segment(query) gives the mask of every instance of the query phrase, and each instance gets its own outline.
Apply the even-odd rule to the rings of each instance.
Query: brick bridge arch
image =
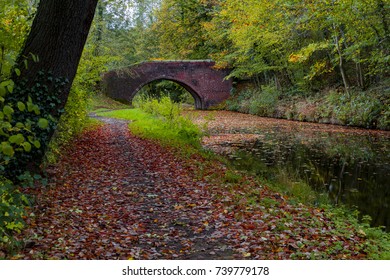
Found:
[[[218,104],[225,100],[230,96],[230,92],[232,88],[232,81],[224,78],[229,74],[229,70],[218,70],[213,68],[216,62],[209,61],[150,61],[144,62],[125,68],[108,72],[103,75],[103,87],[106,95],[114,99],[131,104],[134,97],[141,88],[154,81],[163,80],[167,80],[175,82],[179,84],[183,87],[192,95],[195,100],[195,107],[198,109],[205,109]]]

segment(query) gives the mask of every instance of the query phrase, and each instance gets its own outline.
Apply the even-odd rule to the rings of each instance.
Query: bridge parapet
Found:
[[[208,60],[188,60],[184,61],[147,61],[128,67],[108,72],[103,75],[103,85],[106,95],[114,99],[127,103],[131,103],[137,92],[144,86],[156,80],[169,80],[177,83],[184,87],[195,99],[195,107],[198,109],[206,109],[222,102],[229,97],[232,87],[232,81],[224,78],[229,74],[229,70],[220,70],[214,68],[215,62]]]

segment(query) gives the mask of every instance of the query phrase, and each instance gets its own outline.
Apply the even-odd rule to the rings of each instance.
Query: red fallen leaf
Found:
[[[244,229],[249,230],[253,230],[257,227],[256,226],[255,224],[251,224],[247,223],[248,224],[243,224],[241,225]]]

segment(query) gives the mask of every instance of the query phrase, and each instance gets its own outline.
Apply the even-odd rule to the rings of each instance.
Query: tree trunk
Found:
[[[356,62],[356,79],[359,87],[363,90],[365,89],[364,77],[362,69],[361,64],[360,62]]]
[[[23,48],[16,62],[16,67],[22,73],[17,77],[16,70],[11,79],[15,82],[15,87],[12,93],[7,96],[6,102],[14,104],[19,101],[27,102],[28,98],[32,98],[33,103],[39,106],[40,112],[39,117],[31,113],[15,111],[12,121],[24,123],[26,119],[30,119],[34,124],[32,131],[39,136],[41,147],[28,153],[21,154],[14,166],[8,165],[9,169],[27,170],[37,172],[44,155],[45,150],[56,128],[56,122],[60,117],[67,100],[71,88],[94,15],[98,0],[40,0],[39,6],[30,31]],[[36,123],[40,117],[48,119],[49,125],[47,129],[40,129]]]
[[[23,86],[28,88],[32,86],[37,79],[39,72],[51,73],[56,78],[64,78],[69,81],[62,89],[61,93],[57,96],[60,100],[57,110],[63,108],[67,100],[71,85],[75,76],[82,53],[89,31],[94,15],[98,0],[41,0],[29,34],[21,53],[18,58],[16,65],[22,71],[19,77],[14,76],[13,80],[17,83],[23,80],[27,80],[27,84]],[[38,62],[33,62],[32,55],[38,57]],[[24,62],[27,61],[27,70]],[[50,91],[51,85],[47,85]]]
[[[97,57],[97,56],[101,55],[101,50],[100,46],[102,42],[103,34],[103,30],[104,12],[104,8],[103,3],[104,2],[100,1],[97,7],[97,18],[95,19],[96,25],[95,44],[95,46],[93,55]]]
[[[340,45],[338,36],[337,33],[334,37],[335,39],[335,43],[339,57],[339,65],[340,71],[345,89],[345,90],[348,94],[349,90],[349,85],[348,81],[344,68],[344,61],[343,56],[342,54]]]

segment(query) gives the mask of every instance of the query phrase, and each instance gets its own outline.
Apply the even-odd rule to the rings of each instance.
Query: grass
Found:
[[[97,112],[98,116],[108,117],[132,121],[128,124],[130,129],[135,135],[145,138],[157,140],[163,145],[178,146],[200,147],[200,130],[193,125],[190,124],[187,119],[180,119],[177,121],[168,121],[162,118],[146,113],[138,108],[132,109],[125,109],[106,112]]]
[[[128,105],[120,103],[100,94],[93,97],[89,105],[89,112],[100,116],[121,119],[130,121],[129,126],[130,130],[136,135],[143,138],[153,139],[165,146],[169,146],[182,147],[179,149],[182,156],[189,156],[196,152],[201,146],[200,142],[202,134],[201,130],[196,126],[186,117],[181,116],[181,110],[171,110],[176,105],[171,102],[149,102],[145,100],[143,106],[150,110],[150,113],[145,112],[145,110],[138,108],[133,108]],[[176,113],[167,118],[165,112],[169,112],[173,111]]]

